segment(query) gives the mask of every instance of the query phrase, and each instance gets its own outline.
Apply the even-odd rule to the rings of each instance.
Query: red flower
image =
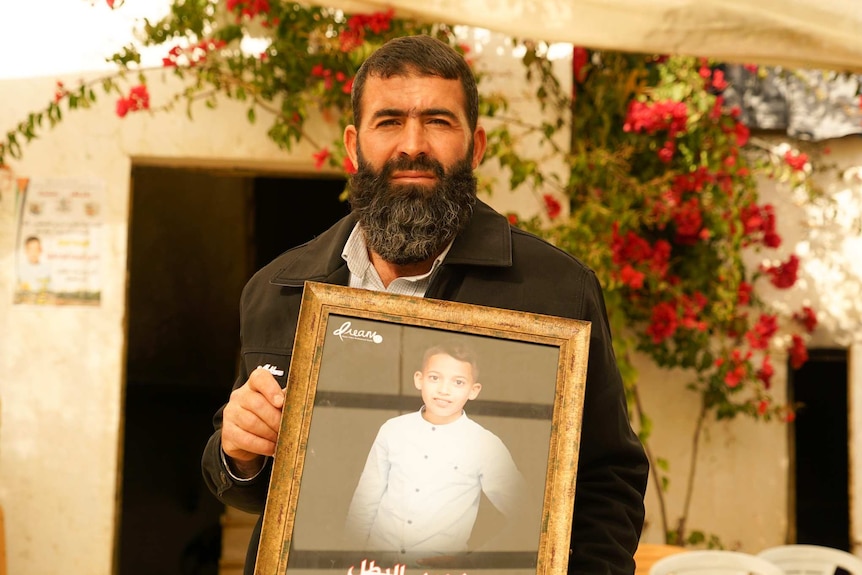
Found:
[[[330,155],[328,148],[324,148],[319,151],[311,155],[315,161],[315,169],[321,169]]]
[[[562,208],[560,203],[553,195],[549,194],[544,194],[543,199],[545,204],[545,208],[550,218],[554,219],[560,215]]]
[[[252,18],[262,13],[267,15],[270,11],[269,0],[227,0],[226,5],[227,10],[232,12],[239,10],[239,16],[245,16]]]
[[[785,154],[784,158],[786,163],[795,171],[800,171],[804,170],[805,165],[808,161],[807,155],[803,153],[799,153],[798,155],[794,155],[792,151],[788,150]]]
[[[757,376],[763,384],[766,389],[769,389],[771,386],[771,379],[774,374],[774,369],[771,363],[771,359],[769,355],[766,355],[763,360],[762,367],[757,371]]]
[[[116,114],[121,118],[125,117],[129,110],[129,101],[124,98],[119,98],[116,104]]]
[[[738,288],[738,294],[737,301],[739,305],[748,305],[750,302],[753,289],[753,285],[746,282],[742,281]]]
[[[762,400],[758,403],[757,408],[757,412],[759,415],[763,415],[767,412],[769,405],[769,401],[767,400]]]
[[[353,174],[357,172],[357,170],[352,161],[348,156],[345,156],[342,167],[345,172],[349,174]]]
[[[734,132],[736,136],[738,146],[741,147],[745,146],[749,140],[750,136],[750,131],[748,127],[743,123],[737,122],[734,128]]]
[[[109,8],[113,9],[115,4],[115,0],[106,0],[106,4],[107,4]]]
[[[652,338],[653,343],[658,344],[664,340],[672,336],[676,330],[678,325],[678,319],[676,307],[670,303],[664,302],[658,304],[653,308],[652,313],[651,321],[646,331]]]
[[[754,349],[765,349],[768,347],[769,339],[778,331],[777,316],[775,315],[762,314],[759,319],[757,324],[746,334],[749,344]]]
[[[658,156],[660,160],[664,163],[669,163],[673,158],[675,151],[675,143],[671,140],[667,140],[663,146],[658,152]]]
[[[728,85],[725,79],[724,73],[721,69],[717,69],[713,72],[712,79],[712,84],[714,88],[718,91],[722,91],[726,89]]]
[[[116,113],[120,118],[124,117],[127,113],[147,109],[149,109],[149,96],[146,85],[141,84],[130,89],[129,97],[118,99],[116,106]]]
[[[670,138],[686,130],[688,119],[688,109],[686,103],[669,100],[659,102],[649,103],[633,100],[629,106],[623,129],[628,132],[653,134],[661,130],[667,130]]]
[[[657,240],[653,247],[653,251],[649,261],[649,269],[661,277],[666,275],[669,264],[671,249],[670,243],[665,240]]]
[[[149,94],[146,85],[141,84],[130,89],[129,99],[131,103],[130,111],[135,111],[145,109],[149,109]]]
[[[798,274],[799,263],[799,259],[795,254],[791,254],[787,262],[774,266],[763,266],[761,269],[769,275],[771,284],[780,289],[786,289],[793,286],[796,282]]]
[[[808,333],[813,332],[816,327],[818,322],[816,314],[812,308],[808,306],[804,306],[799,312],[794,313],[793,319],[803,325]]]
[[[507,219],[510,225],[517,225],[518,221],[518,217],[516,213],[511,212],[507,214]]]
[[[589,61],[589,52],[584,48],[576,45],[573,49],[572,59],[573,71],[573,78],[576,83],[580,83],[583,82],[585,74],[584,68]]]
[[[725,374],[725,384],[732,388],[737,387],[748,374],[747,363],[751,356],[750,351],[743,357],[738,349],[737,349],[732,352],[732,356],[731,360],[734,366]],[[721,365],[719,362],[717,365]]]
[[[793,333],[791,345],[789,351],[791,368],[798,370],[808,361],[808,353],[803,340],[801,336]]]
[[[737,387],[741,382],[745,376],[745,366],[738,362],[733,368],[726,373],[724,380],[727,386],[731,388]]]
[[[649,259],[652,255],[652,249],[648,242],[630,230],[626,232],[625,236],[619,235],[619,226],[618,222],[614,222],[612,229],[612,242],[613,262],[618,264],[631,263],[638,263]]]
[[[363,44],[364,40],[364,31],[361,27],[355,29],[351,28],[342,32],[339,37],[340,47],[341,52],[347,53],[357,48]]]
[[[636,270],[630,265],[625,265],[620,271],[620,280],[632,289],[638,289],[642,288],[645,277],[645,274]]]
[[[676,241],[681,244],[688,245],[696,243],[702,226],[702,214],[698,199],[692,198],[680,206],[673,217],[676,227]]]
[[[64,88],[64,85],[62,81],[56,81],[56,87],[55,91],[54,98],[55,103],[59,103],[66,94],[67,93]]]
[[[692,296],[683,296],[680,300],[680,304],[683,309],[683,313],[681,321],[682,327],[689,329],[696,329],[699,331],[704,331],[708,328],[706,322],[698,320],[698,316],[708,302],[705,296],[701,292],[697,292]]]
[[[759,241],[768,247],[775,248],[780,246],[782,240],[780,236],[776,233],[774,207],[770,204],[759,206],[753,204],[743,208],[741,212],[741,216],[744,232],[751,237],[747,241]]]

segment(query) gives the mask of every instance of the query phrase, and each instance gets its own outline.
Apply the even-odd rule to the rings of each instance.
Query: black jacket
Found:
[[[648,475],[648,465],[643,448],[630,426],[620,374],[615,360],[602,292],[595,274],[579,260],[535,236],[509,225],[507,218],[479,202],[470,223],[458,237],[432,279],[425,297],[591,321],[591,335],[578,466],[569,574],[630,574],[634,572],[633,554],[637,546],[644,519],[643,501]],[[235,387],[241,386],[255,367],[269,363],[285,373],[275,378],[285,385],[304,282],[311,281],[347,285],[350,273],[340,254],[357,220],[350,214],[314,240],[285,252],[255,274],[243,290],[240,312],[242,359]],[[222,409],[214,417],[215,430],[201,458],[204,478],[211,491],[225,504],[253,513],[263,512],[270,475],[268,467],[253,482],[234,483],[223,466],[220,451],[220,434]],[[245,575],[252,575],[260,528],[259,520],[249,550]]]

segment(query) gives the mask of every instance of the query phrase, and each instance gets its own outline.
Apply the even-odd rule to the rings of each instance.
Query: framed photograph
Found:
[[[263,520],[255,575],[360,575],[376,573],[395,575],[553,575],[565,573],[568,558],[590,332],[590,322],[308,282],[304,289],[288,382],[287,395]]]

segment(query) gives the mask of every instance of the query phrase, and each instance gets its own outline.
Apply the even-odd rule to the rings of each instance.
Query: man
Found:
[[[357,170],[350,182],[351,214],[309,243],[284,253],[249,280],[241,299],[242,365],[229,401],[214,417],[215,432],[206,446],[201,465],[207,485],[224,503],[255,514],[263,511],[284,398],[283,387],[295,335],[303,284],[309,280],[592,321],[590,348],[568,573],[634,573],[633,557],[644,519],[643,498],[649,469],[643,450],[629,423],[620,376],[614,357],[602,293],[594,273],[576,259],[536,237],[508,225],[506,218],[477,200],[474,173],[486,148],[486,133],[478,123],[478,95],[474,77],[462,57],[444,43],[426,36],[393,39],[370,56],[354,78],[352,101],[355,124],[346,128],[343,143]],[[245,574],[252,575],[261,521],[251,540]]]

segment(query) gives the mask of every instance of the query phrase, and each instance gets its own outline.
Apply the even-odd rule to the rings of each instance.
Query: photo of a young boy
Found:
[[[504,518],[515,521],[523,511],[525,482],[507,447],[496,435],[468,417],[464,406],[478,397],[482,389],[477,359],[472,349],[462,342],[449,341],[427,348],[420,366],[413,375],[413,386],[421,392],[422,406],[416,411],[391,418],[380,427],[367,458],[348,510],[345,531],[354,548],[408,556],[418,554],[423,556],[452,555],[470,551],[470,539],[483,493]]]

